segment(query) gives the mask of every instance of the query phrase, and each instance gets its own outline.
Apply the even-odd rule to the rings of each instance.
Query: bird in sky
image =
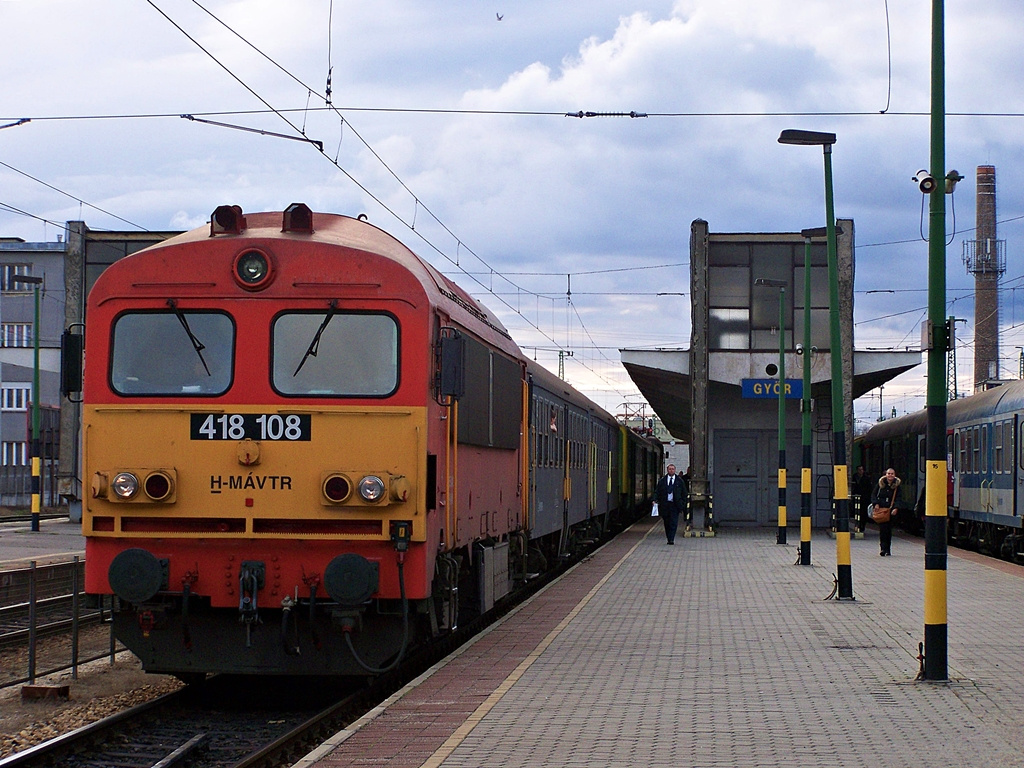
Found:
[[[503,15],[498,13],[496,13],[496,17],[498,22],[502,21],[503,17]]]

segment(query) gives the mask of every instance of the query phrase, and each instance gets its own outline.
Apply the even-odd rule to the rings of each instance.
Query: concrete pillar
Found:
[[[80,519],[81,483],[79,476],[81,463],[80,444],[81,405],[61,396],[60,405],[60,425],[59,470],[57,478],[57,486],[60,497],[68,502],[72,519]],[[83,221],[67,221],[64,275],[66,296],[64,325],[65,329],[73,324],[84,322],[85,246],[88,229]]]

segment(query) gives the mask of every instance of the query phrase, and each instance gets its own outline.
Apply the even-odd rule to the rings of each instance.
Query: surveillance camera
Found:
[[[811,347],[811,352],[812,354],[816,354],[818,351],[817,347],[813,345]]]
[[[953,194],[956,184],[965,178],[954,169],[947,174],[945,178],[945,194]]]
[[[797,342],[795,350],[797,355],[802,355],[804,350],[803,345],[804,344],[798,343]]]
[[[923,169],[918,171],[916,175],[911,179],[916,182],[917,182],[920,190],[923,194],[929,194],[936,189],[937,183],[927,170]]]

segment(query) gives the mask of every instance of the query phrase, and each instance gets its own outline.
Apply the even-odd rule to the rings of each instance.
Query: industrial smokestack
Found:
[[[974,369],[975,391],[985,390],[999,378],[999,325],[998,282],[1005,269],[1005,243],[998,240],[996,230],[996,207],[995,166],[977,166],[976,187],[976,240],[964,242],[965,252],[964,256],[968,271],[975,275],[975,312],[974,335],[975,350]]]

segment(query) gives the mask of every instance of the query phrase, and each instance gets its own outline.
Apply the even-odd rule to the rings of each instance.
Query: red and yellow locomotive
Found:
[[[335,675],[376,673],[399,660],[409,645],[455,626],[459,608],[485,611],[531,568],[531,485],[529,365],[500,323],[471,297],[385,232],[359,219],[316,213],[297,203],[281,213],[244,214],[237,207],[221,206],[208,224],[117,262],[103,273],[88,295],[83,396],[84,503],[87,593],[119,597],[114,633],[150,670],[191,678],[211,672]],[[583,516],[603,515],[640,491],[612,481],[614,452],[608,451],[606,503]]]

